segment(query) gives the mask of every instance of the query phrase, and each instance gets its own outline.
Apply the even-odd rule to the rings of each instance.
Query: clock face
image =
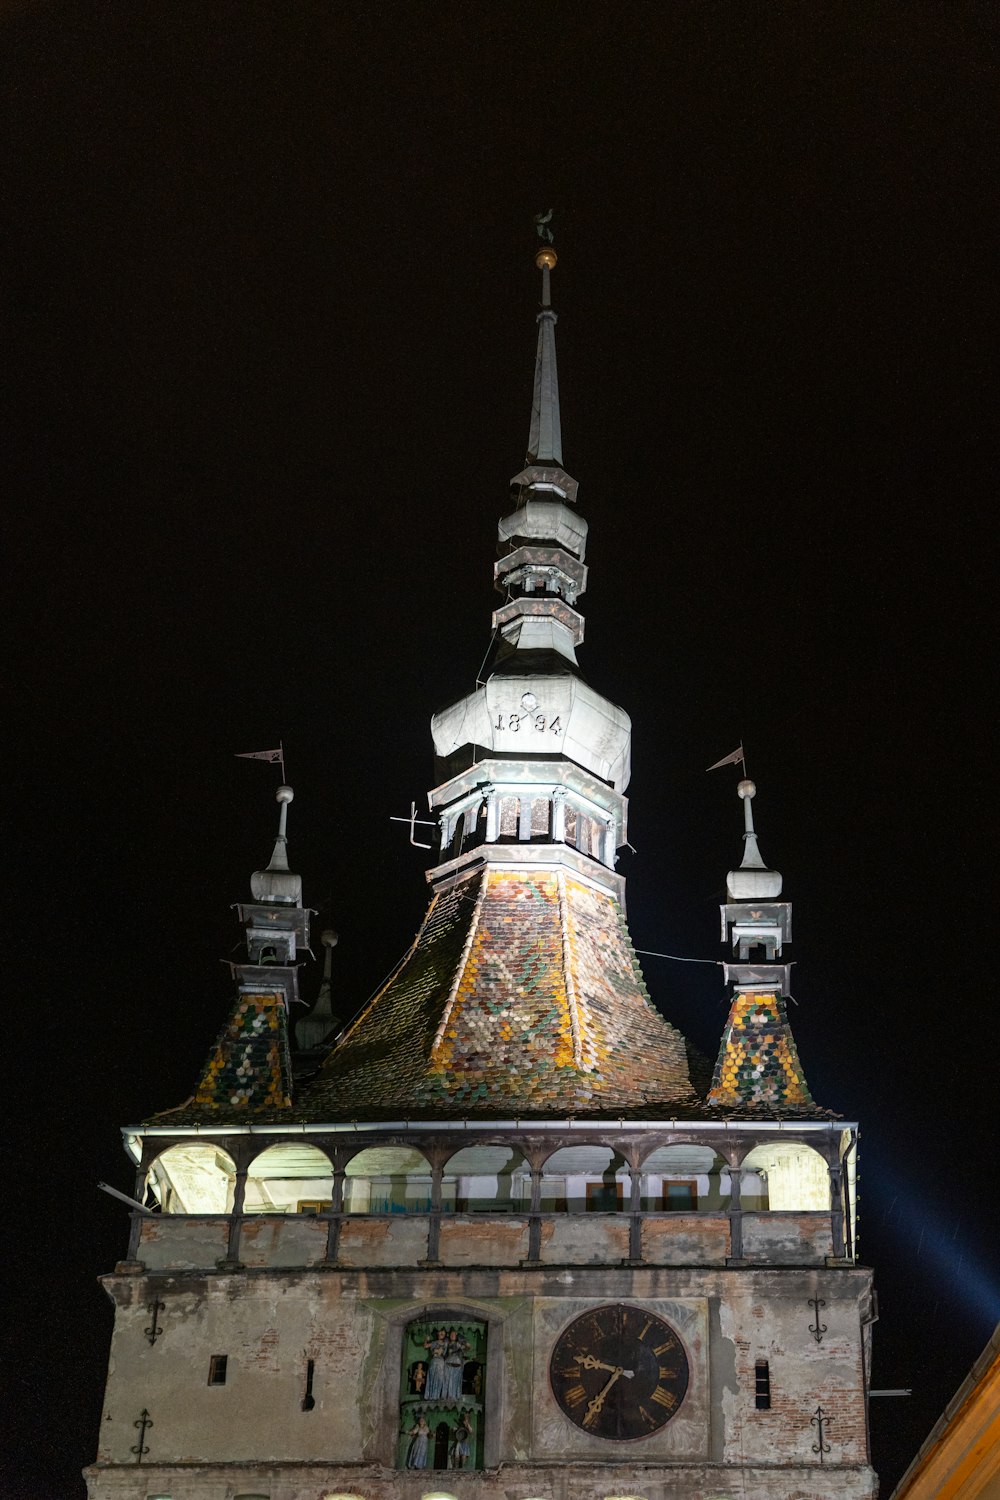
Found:
[[[657,1432],[675,1415],[685,1396],[689,1379],[688,1361],[679,1336],[665,1321],[640,1307],[619,1304],[600,1306],[576,1318],[559,1336],[550,1359],[550,1378],[553,1391],[565,1416],[584,1431],[609,1440],[637,1439]]]

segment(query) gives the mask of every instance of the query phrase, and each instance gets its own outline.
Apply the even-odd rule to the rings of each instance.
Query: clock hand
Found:
[[[623,1372],[620,1367],[614,1369],[610,1378],[603,1389],[588,1403],[588,1407],[582,1423],[587,1425],[597,1418],[602,1408],[607,1394]]]
[[[613,1372],[618,1368],[601,1361],[592,1355],[588,1355],[580,1358],[579,1362],[582,1367],[589,1370],[601,1369],[609,1372]]]
[[[633,1378],[635,1372],[610,1365],[597,1359],[593,1356],[589,1355],[579,1358],[579,1363],[584,1369],[593,1370],[599,1369],[611,1372],[616,1372],[625,1378],[629,1379]]]

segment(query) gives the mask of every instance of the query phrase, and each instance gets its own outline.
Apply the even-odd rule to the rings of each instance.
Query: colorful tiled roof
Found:
[[[200,1112],[236,1118],[289,1109],[291,1105],[291,1075],[284,996],[280,993],[241,993],[215,1045],[191,1101]]]
[[[787,1017],[784,998],[778,993],[738,993],[734,997],[715,1068],[707,1102],[716,1107],[741,1111],[748,1109],[778,1111],[821,1113],[814,1104],[805,1078]]]
[[[686,1042],[651,1005],[618,902],[612,896],[563,871],[485,869],[435,895],[411,953],[339,1043],[297,1104],[296,1117],[317,1120],[350,1117],[596,1115],[698,1105],[688,1074]]]

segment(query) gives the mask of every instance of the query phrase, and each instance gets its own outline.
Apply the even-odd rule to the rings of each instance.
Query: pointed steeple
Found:
[[[325,951],[323,977],[319,993],[314,1007],[295,1024],[295,1038],[301,1052],[310,1052],[321,1047],[334,1031],[336,1024],[336,1019],[332,1011],[332,951],[338,940],[338,934],[328,928],[322,932],[320,940]]]
[[[552,245],[546,245],[536,254],[536,265],[542,273],[542,293],[541,308],[537,316],[538,330],[532,409],[526,463],[530,465],[562,465],[562,439],[555,334],[557,315],[551,305],[550,274],[558,260]]]
[[[752,811],[755,784],[744,777],[736,788],[744,806],[744,850],[740,867],[728,872],[726,886],[728,901],[722,907],[722,942],[730,941],[738,962],[724,964],[724,973],[734,993],[707,1101],[711,1105],[724,1110],[816,1113],[789,1024],[786,1003],[790,985],[790,965],[773,962],[782,955],[783,944],[791,940],[791,904],[777,900],[783,887],[781,873],[766,866],[759,849]]]
[[[536,319],[538,328],[526,467],[510,481],[519,506],[540,500],[575,502],[579,485],[563,468],[561,418],[555,335],[557,316],[551,304],[551,273],[557,263],[550,225],[551,211],[546,215],[537,215],[535,221],[538,233],[544,242],[535,257],[535,264],[542,276],[541,306]],[[563,543],[581,562],[586,536],[586,523],[562,523]],[[538,517],[544,530],[546,522]]]
[[[630,776],[631,725],[627,713],[588,686],[581,676],[576,652],[585,634],[579,602],[587,586],[587,522],[574,508],[578,485],[561,467],[561,444],[550,275],[557,258],[549,242],[534,257],[543,279],[528,466],[511,481],[513,507],[498,523],[499,560],[494,565],[495,587],[504,600],[492,615],[494,635],[475,690],[433,715],[432,725],[440,782],[431,793],[431,810],[441,818],[441,870],[450,879],[456,870],[489,858],[489,846],[502,845],[506,861],[565,866],[568,861],[601,878],[620,897],[623,886],[614,873],[617,850],[627,841],[625,792]],[[552,239],[547,216],[538,225],[544,239]]]
[[[427,875],[434,891],[426,918],[408,955],[357,1019],[346,1028],[299,1099],[298,1108],[318,1118],[487,1117],[501,1113],[540,1117],[674,1112],[696,1105],[685,1042],[650,1001],[625,922],[623,877],[616,871],[617,850],[626,840],[631,725],[626,713],[583,682],[575,658],[584,630],[577,604],[586,587],[587,523],[572,506],[578,487],[563,469],[550,274],[557,258],[547,243],[535,257],[542,281],[528,467],[512,481],[512,508],[499,522],[495,583],[505,602],[493,614],[495,645],[472,692],[435,714],[432,723],[439,779],[428,800],[440,826],[439,860]]]

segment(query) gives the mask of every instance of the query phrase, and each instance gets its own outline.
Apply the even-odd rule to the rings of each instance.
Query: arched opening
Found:
[[[728,1163],[709,1146],[685,1143],[658,1148],[642,1164],[640,1169],[642,1181],[641,1204],[644,1211],[653,1212],[717,1213],[728,1210],[731,1191]]]
[[[520,805],[518,797],[503,796],[499,800],[499,839],[517,839],[519,831]]]
[[[509,1146],[484,1144],[464,1147],[449,1159],[444,1169],[442,1188],[442,1209],[447,1212],[468,1213],[524,1213],[530,1208],[530,1170],[521,1153]]]
[[[756,1146],[742,1162],[742,1208],[753,1211],[830,1211],[830,1182],[827,1162],[817,1151],[801,1142],[782,1141]]]
[[[548,842],[551,838],[551,801],[549,797],[533,799],[531,806],[531,839]]]
[[[411,1147],[369,1147],[357,1154],[347,1165],[344,1192],[344,1210],[351,1213],[384,1213],[429,1212],[431,1200],[431,1166],[421,1152]]]
[[[627,1163],[619,1153],[604,1145],[580,1145],[558,1149],[545,1161],[542,1174],[541,1208],[543,1212],[614,1212],[630,1206],[631,1178]]]
[[[315,1146],[299,1141],[286,1141],[269,1147],[253,1160],[249,1167],[245,1192],[245,1213],[312,1213],[328,1211],[332,1206],[333,1167],[326,1154]]]
[[[220,1215],[232,1212],[236,1174],[233,1159],[218,1146],[199,1142],[185,1142],[169,1148],[158,1156],[147,1172],[145,1189],[147,1201],[151,1197],[164,1213],[178,1213]]]

